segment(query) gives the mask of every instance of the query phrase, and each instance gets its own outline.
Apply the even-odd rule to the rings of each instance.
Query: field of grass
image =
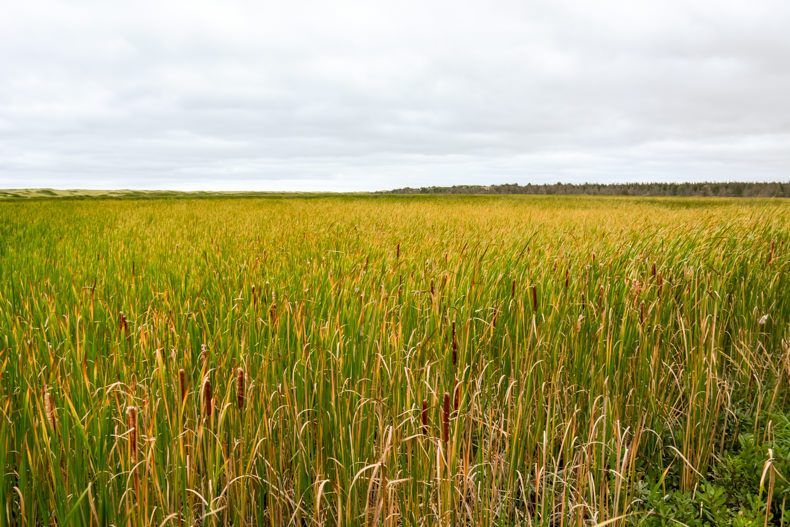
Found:
[[[787,523],[790,470],[790,255],[790,201],[556,197],[334,197],[307,199],[7,200],[0,208],[0,525],[465,525],[476,526],[557,525],[778,525]]]

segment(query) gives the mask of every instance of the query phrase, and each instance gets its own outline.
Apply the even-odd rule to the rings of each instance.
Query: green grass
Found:
[[[0,203],[0,493],[2,525],[487,525],[578,525],[664,522],[676,513],[687,524],[784,522],[783,453],[789,439],[787,386],[790,369],[790,203],[780,200],[712,200],[557,197],[291,196],[287,199],[8,200]],[[244,375],[243,406],[238,403],[238,368]],[[206,415],[205,384],[210,383],[213,412]],[[182,399],[179,370],[184,370],[186,397]],[[721,498],[716,488],[740,489]]]

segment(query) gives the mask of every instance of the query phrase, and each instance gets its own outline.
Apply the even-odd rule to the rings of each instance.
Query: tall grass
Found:
[[[261,199],[257,200],[51,201],[0,204],[0,484],[0,525],[588,525],[601,522],[630,523],[648,513],[634,492],[647,472],[677,472],[681,487],[693,492],[748,421],[787,410],[790,340],[790,209],[786,202],[507,197]]]

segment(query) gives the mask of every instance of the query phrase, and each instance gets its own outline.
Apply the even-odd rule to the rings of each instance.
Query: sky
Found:
[[[543,1],[258,1],[112,2],[0,0],[0,188],[51,188],[222,190],[364,191],[437,185],[571,182],[790,181],[790,3],[785,0]]]

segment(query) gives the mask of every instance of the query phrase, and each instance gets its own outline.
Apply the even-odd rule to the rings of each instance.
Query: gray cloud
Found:
[[[541,2],[295,2],[279,5],[250,2],[146,2],[124,5],[107,2],[17,2],[6,6],[0,29],[0,187],[357,190],[440,184],[573,181],[788,180],[790,171],[790,40],[785,35],[790,16],[790,3],[760,0],[640,2],[545,1]]]

